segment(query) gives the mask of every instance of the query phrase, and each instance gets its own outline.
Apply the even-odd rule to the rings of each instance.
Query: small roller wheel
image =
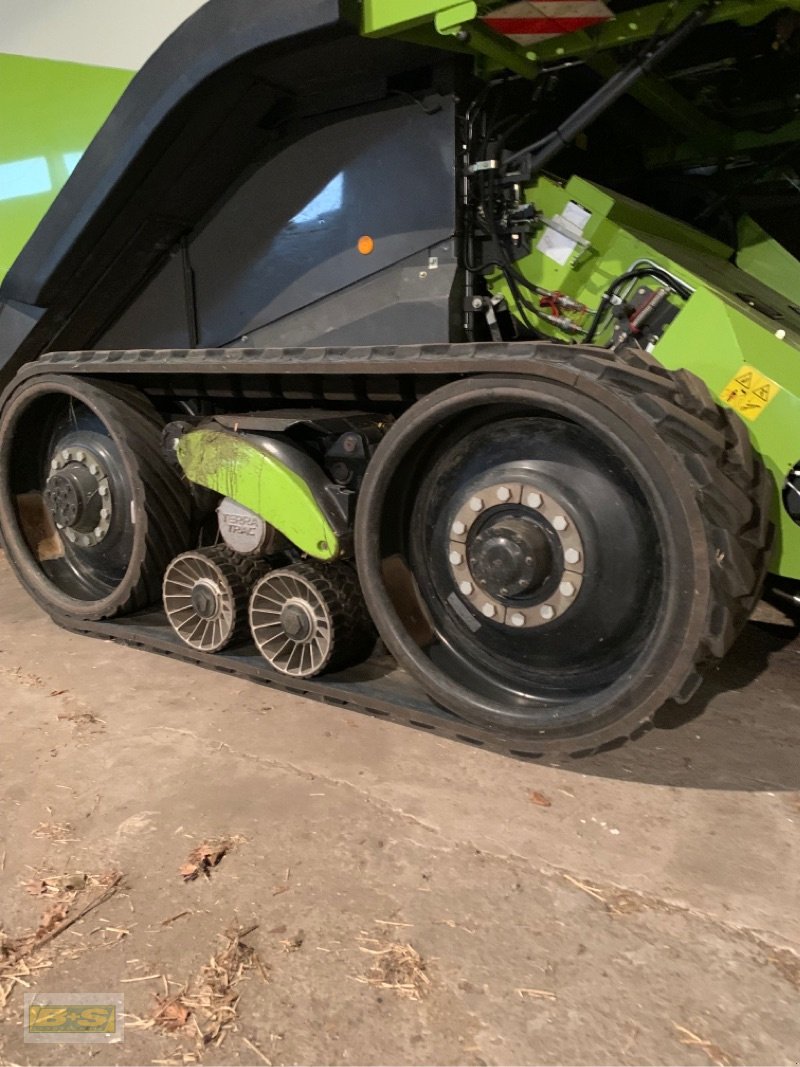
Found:
[[[346,563],[328,564],[301,563],[269,573],[256,584],[250,602],[250,627],[255,644],[268,663],[280,673],[296,677],[313,677],[325,671],[343,669],[366,659],[375,643],[375,633],[369,620],[354,570]]]
[[[217,652],[247,637],[247,608],[249,584],[226,548],[216,547],[186,552],[172,561],[165,574],[163,585],[163,601],[168,620],[176,633],[185,643],[196,650],[208,653]]]

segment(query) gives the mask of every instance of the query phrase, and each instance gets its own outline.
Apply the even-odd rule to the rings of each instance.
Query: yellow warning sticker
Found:
[[[751,366],[745,364],[724,388],[721,394],[722,400],[746,419],[752,421],[758,418],[780,391],[780,386]]]

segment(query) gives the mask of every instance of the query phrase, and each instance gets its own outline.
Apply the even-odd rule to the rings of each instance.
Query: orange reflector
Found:
[[[363,255],[368,255],[372,253],[374,249],[374,241],[372,237],[366,235],[359,238],[357,246],[359,253]]]

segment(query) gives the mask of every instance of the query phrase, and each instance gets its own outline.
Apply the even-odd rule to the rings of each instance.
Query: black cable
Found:
[[[654,265],[629,271],[617,277],[606,290],[587,330],[584,339],[585,343],[592,343],[617,290],[625,282],[638,280],[642,278],[651,277],[663,282],[683,299],[688,299],[692,294],[691,290],[684,286],[665,271]]]

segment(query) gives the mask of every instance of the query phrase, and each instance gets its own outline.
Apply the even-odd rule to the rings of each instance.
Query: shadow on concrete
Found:
[[[683,788],[752,791],[800,791],[800,648],[798,624],[787,619],[785,623],[750,621],[724,661],[708,677],[694,698],[685,705],[668,704],[656,714],[652,729],[641,738],[620,747],[571,760],[543,760],[588,775]]]

